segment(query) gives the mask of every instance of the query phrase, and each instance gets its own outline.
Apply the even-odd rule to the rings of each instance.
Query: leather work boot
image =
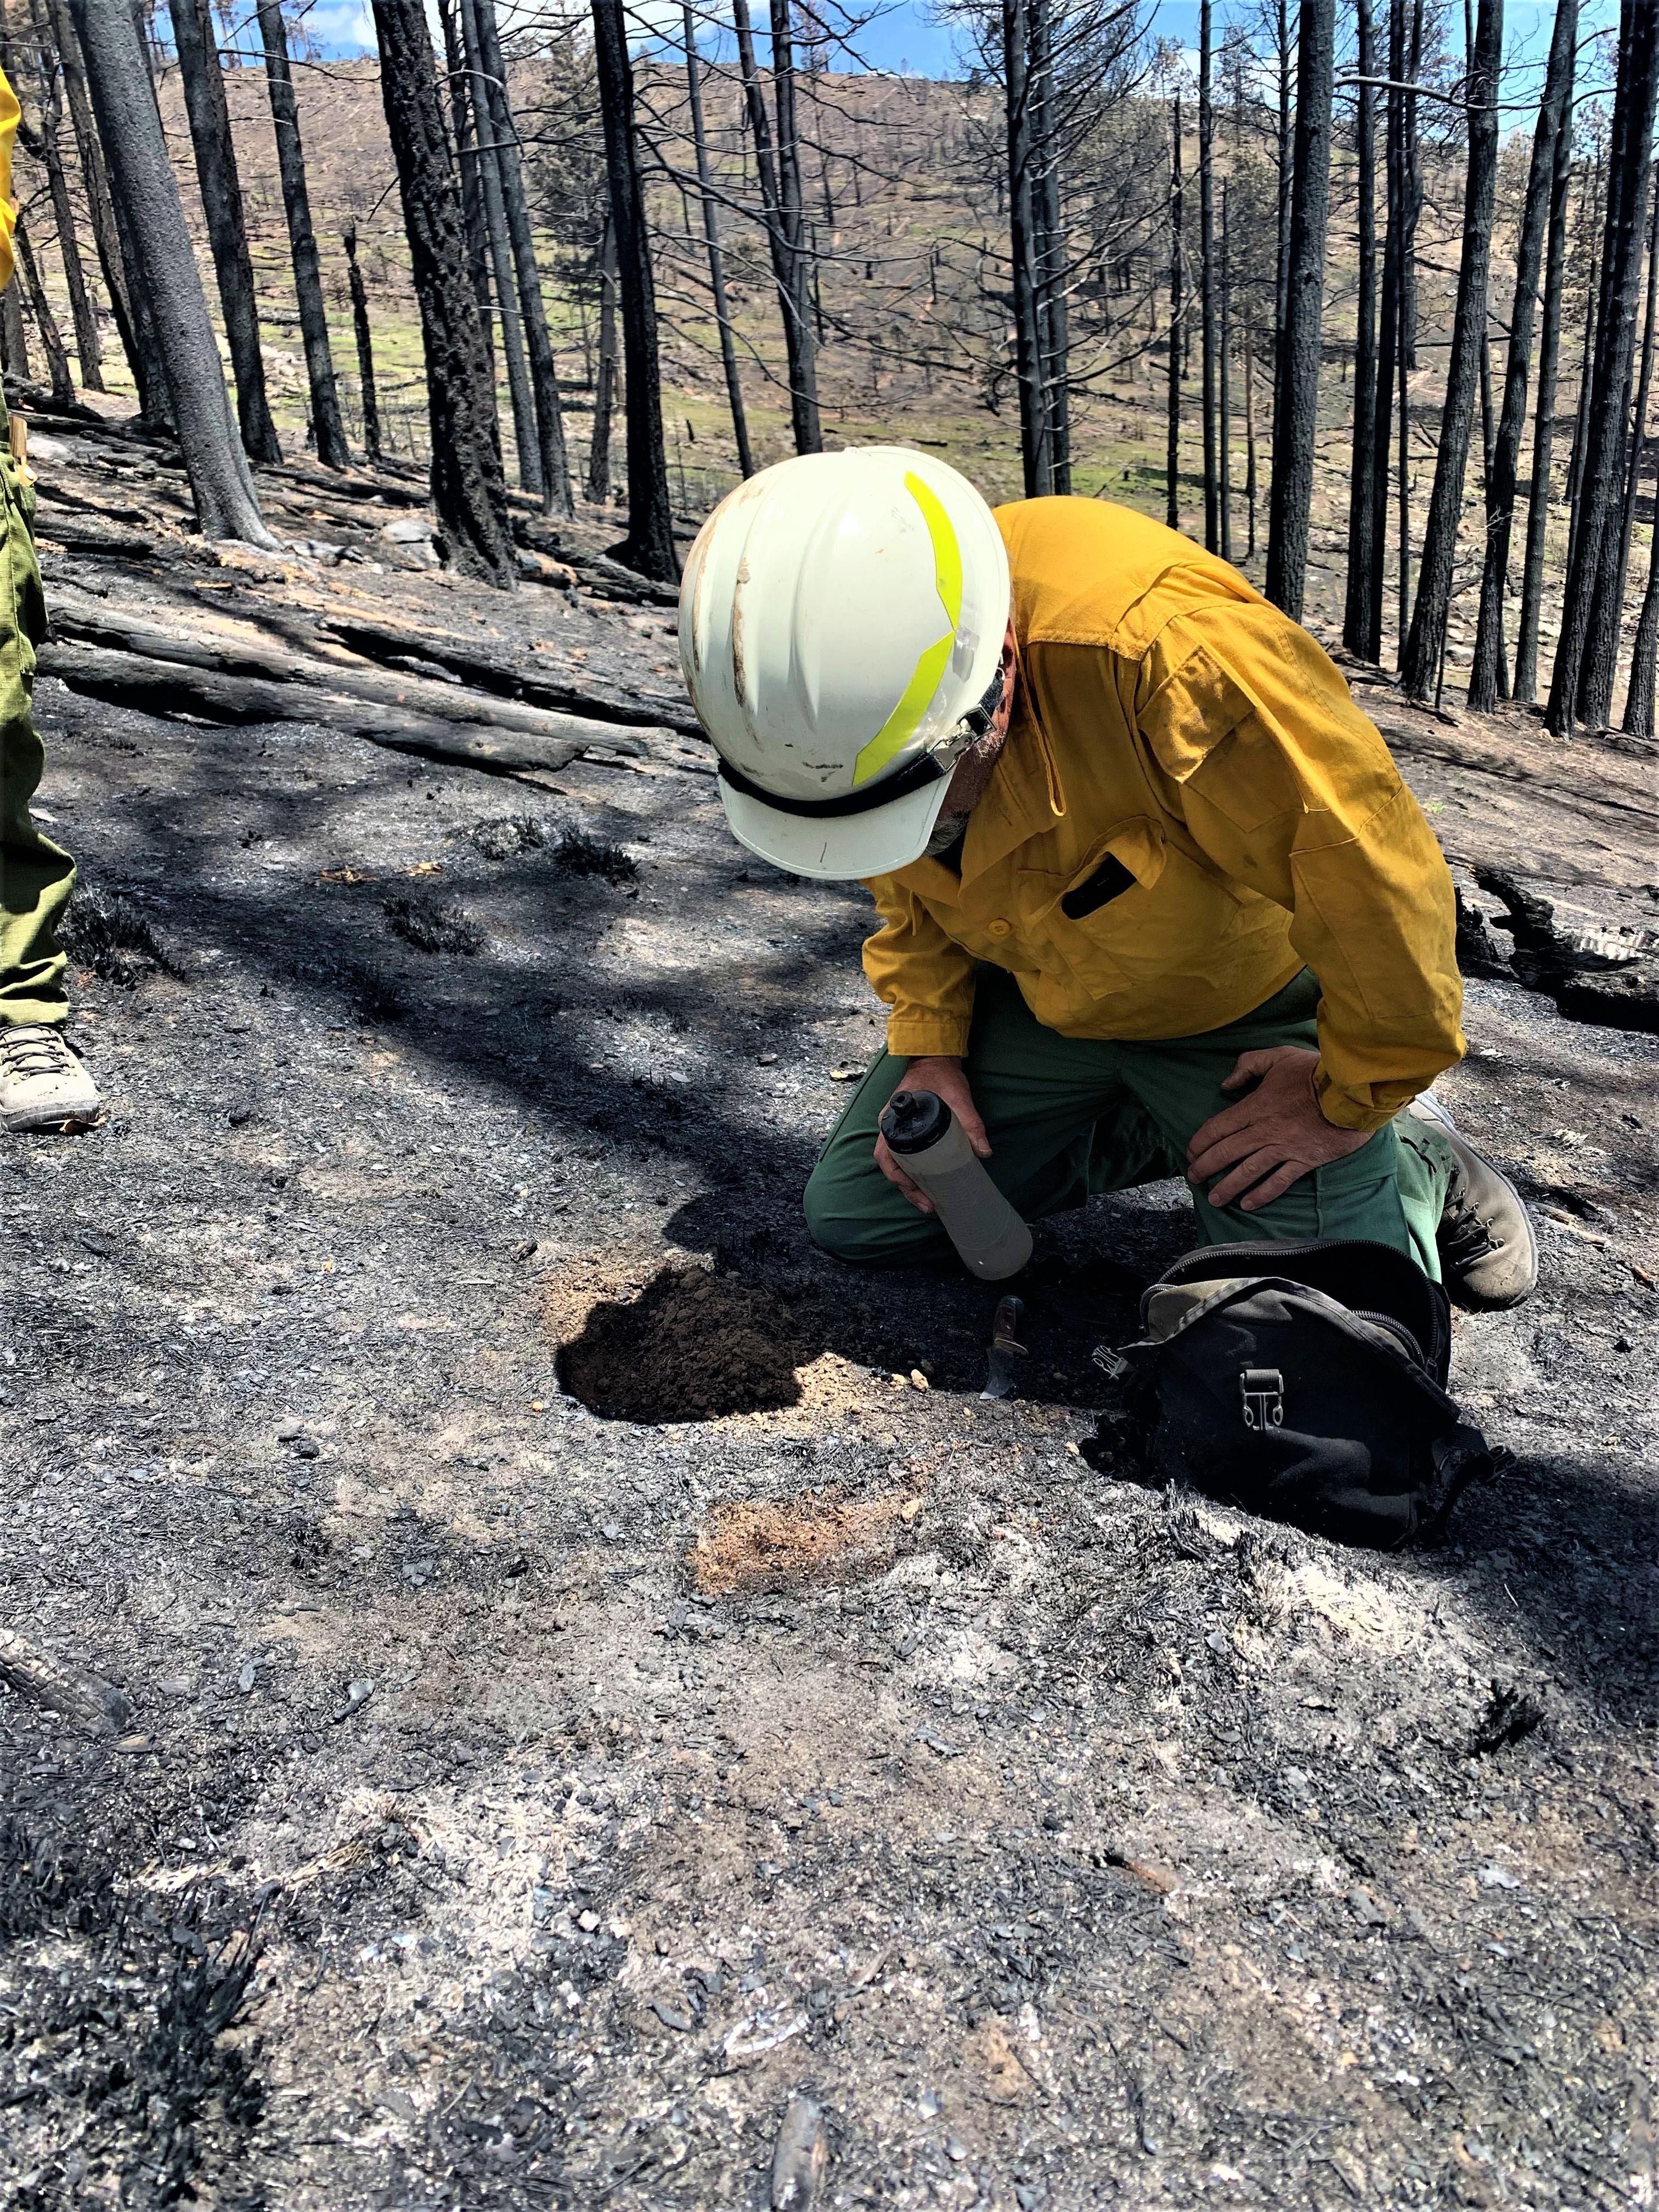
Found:
[[[0,1125],[15,1133],[55,1127],[68,1122],[89,1123],[101,1112],[102,1100],[94,1081],[55,1026],[34,1024],[0,1026]]]
[[[1499,1310],[1519,1305],[1534,1288],[1538,1272],[1538,1250],[1533,1226],[1522,1198],[1510,1181],[1461,1135],[1448,1109],[1429,1091],[1411,1101],[1407,1113],[1439,1131],[1454,1160],[1437,1237],[1446,1289],[1464,1305],[1475,1310]]]

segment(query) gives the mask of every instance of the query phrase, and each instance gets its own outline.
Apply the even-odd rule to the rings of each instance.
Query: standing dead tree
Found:
[[[348,467],[350,458],[338,404],[316,240],[311,216],[304,155],[281,0],[258,0],[258,20],[266,59],[267,88],[275,133],[302,340],[307,363],[315,447],[319,460],[329,467]]]
[[[366,288],[358,260],[357,228],[355,219],[347,222],[342,238],[346,256],[361,388],[363,445],[366,459],[371,466],[379,466],[382,458],[379,408],[372,337]]]
[[[26,221],[20,211],[15,219],[13,237],[15,258],[47,363],[49,379],[54,403],[62,406],[73,401],[75,390],[64,342],[43,283]]]
[[[1570,80],[1553,149],[1540,332],[1538,380],[1526,538],[1521,582],[1521,604],[1511,696],[1519,702],[1534,702],[1544,563],[1553,459],[1567,235],[1567,213],[1572,168],[1572,85]]]
[[[1007,124],[1008,196],[1015,358],[1025,496],[1042,496],[1053,491],[1054,465],[1039,311],[1037,209],[1034,193],[1035,138],[1027,0],[1002,0],[1002,66]]]
[[[493,365],[493,312],[479,140],[471,97],[472,76],[467,64],[459,16],[459,0],[437,0],[447,64],[447,86],[453,143],[459,164],[468,271],[478,307],[485,350]]]
[[[1617,617],[1609,603],[1618,556],[1618,523],[1628,418],[1627,388],[1632,371],[1642,255],[1642,233],[1659,76],[1659,11],[1643,0],[1625,0],[1621,11],[1595,351],[1586,380],[1601,403],[1590,408],[1577,502],[1578,527],[1570,559],[1559,641],[1546,722],[1553,734],[1566,735],[1582,711],[1581,686],[1596,662],[1593,644],[1599,619],[1602,637]]]
[[[1351,459],[1346,587],[1342,637],[1348,650],[1365,659],[1376,659],[1381,642],[1373,636],[1371,610],[1376,595],[1374,574],[1382,550],[1376,536],[1374,481],[1377,470],[1376,427],[1377,340],[1375,119],[1376,61],[1372,0],[1356,0],[1358,85],[1356,90],[1355,141],[1358,204],[1358,288],[1353,383],[1354,428]]]
[[[497,434],[494,390],[477,301],[469,276],[459,188],[439,103],[434,56],[422,0],[372,0],[380,52],[382,100],[394,155],[422,334],[431,441],[431,487],[447,556],[461,571],[502,589],[513,587],[517,568]]]
[[[823,442],[817,393],[815,330],[811,313],[807,272],[800,264],[799,228],[793,240],[786,219],[781,169],[774,155],[772,130],[760,81],[747,0],[733,0],[732,12],[747,113],[753,138],[763,220],[782,318],[787,365],[793,432],[798,453],[821,451]],[[794,200],[799,217],[799,177]],[[793,126],[793,83],[790,112]],[[775,96],[778,89],[775,66]]]
[[[597,264],[600,295],[597,356],[594,365],[592,421],[586,486],[586,495],[591,502],[605,506],[611,499],[610,453],[617,376],[617,297],[619,290],[615,228],[607,212],[600,240]]]
[[[243,446],[252,461],[279,463],[282,454],[267,398],[257,303],[240,185],[210,0],[172,0],[171,18],[200,189],[236,387],[239,420]]]
[[[494,0],[471,0],[476,21],[484,106],[489,118],[500,178],[502,204],[510,242],[534,404],[536,441],[543,504],[546,512],[569,514],[573,508],[566,437],[556,364],[549,328],[524,178],[520,135],[510,97]]]
[[[264,523],[233,412],[198,269],[165,141],[141,33],[126,0],[72,0],[101,140],[118,198],[125,204],[150,324],[200,526],[207,538],[237,538],[275,550],[276,542]]]
[[[524,490],[539,501],[544,490],[533,399],[526,360],[502,185],[499,145],[489,114],[489,100],[481,55],[476,0],[459,0],[463,50],[470,90],[470,105],[477,134],[476,157],[481,191],[489,269],[492,280],[512,411],[520,483]]]
[[[1627,461],[1622,436],[1614,452],[1612,507],[1602,518],[1601,539],[1577,708],[1578,720],[1593,728],[1606,728],[1611,720],[1617,661],[1621,641],[1630,532],[1634,520],[1634,476],[1641,454],[1641,429],[1651,363],[1652,289],[1650,282],[1649,337],[1643,349],[1642,386],[1632,423],[1632,379],[1634,368],[1634,298],[1632,303],[1631,353],[1618,393],[1620,433],[1628,428],[1630,445]],[[1646,227],[1647,194],[1651,174],[1650,160],[1644,161],[1638,186],[1632,193],[1638,239],[1633,256],[1638,294],[1642,254],[1641,233]]]
[[[1216,252],[1214,213],[1214,139],[1212,0],[1200,0],[1199,139],[1200,331],[1200,386],[1206,548],[1214,553],[1220,546],[1217,438],[1216,286]]]
[[[39,159],[46,173],[75,337],[81,383],[86,388],[103,392],[101,337],[81,252],[75,212],[62,151],[63,69],[54,34],[43,0],[32,0],[32,22],[39,64],[40,112],[36,144],[31,145],[24,126],[20,125],[20,142]]]
[[[79,37],[66,0],[42,0],[62,75],[97,254],[124,353],[146,415],[155,412],[150,403],[160,389],[159,365],[140,348],[127,285],[128,245],[116,216],[94,120]]]
[[[1407,696],[1422,701],[1437,696],[1441,682],[1468,458],[1486,330],[1488,277],[1498,156],[1498,94],[1502,52],[1503,0],[1480,0],[1466,80],[1466,110],[1468,147],[1462,252],[1444,405],[1415,601],[1401,667],[1401,685]]]
[[[1297,46],[1297,80],[1285,320],[1280,340],[1275,398],[1266,594],[1295,620],[1302,615],[1308,558],[1321,354],[1334,49],[1334,0],[1302,0]]]
[[[1185,318],[1183,252],[1184,202],[1182,141],[1182,100],[1177,91],[1172,102],[1170,198],[1170,234],[1169,352],[1167,375],[1166,521],[1170,529],[1180,529],[1179,454],[1182,354]]]
[[[674,582],[678,575],[663,436],[654,288],[635,133],[634,84],[623,0],[592,0],[592,16],[623,328],[629,475],[629,528],[621,555],[626,563],[655,581]]]
[[[696,18],[690,0],[686,0],[683,9],[685,64],[696,168],[714,307],[718,327],[723,368],[740,472],[745,479],[755,471],[729,306],[709,157],[701,82]]]
[[[1520,448],[1525,428],[1532,343],[1545,234],[1560,142],[1569,128],[1579,0],[1559,0],[1542,95],[1534,139],[1516,249],[1516,273],[1503,396],[1487,492],[1486,544],[1474,648],[1468,687],[1468,706],[1479,711],[1489,711],[1508,690],[1504,647],[1503,623]],[[1534,480],[1529,504],[1542,515],[1547,499],[1547,461],[1543,481]]]

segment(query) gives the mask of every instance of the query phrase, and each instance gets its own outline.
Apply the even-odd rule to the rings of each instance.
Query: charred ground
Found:
[[[1459,1322],[1455,1387],[1517,1465],[1461,1508],[1446,1549],[1398,1560],[1346,1553],[1192,1498],[1155,1496],[1083,1457],[1104,1391],[1088,1351],[1130,1330],[1138,1287],[1189,1240],[1182,1193],[1158,1187],[1044,1232],[1022,1399],[979,1402],[990,1295],[951,1275],[849,1276],[805,1243],[799,1186],[880,1027],[856,964],[866,901],[772,875],[726,840],[705,759],[670,735],[515,780],[386,750],[317,721],[212,725],[112,707],[43,678],[44,811],[82,861],[75,1032],[109,1099],[96,1130],[5,1141],[5,1620],[125,1686],[129,1732],[96,1738],[1,1692],[0,2202],[302,2207],[760,2205],[784,2106],[802,2089],[828,2114],[830,2202],[848,2205],[1626,2204],[1652,2191],[1655,1041],[1639,1030],[1577,1021],[1501,974],[1470,986],[1471,1057],[1443,1088],[1540,1208],[1545,1278],[1522,1312]],[[40,522],[58,604],[295,653],[330,619],[389,622],[620,693],[672,689],[668,611],[534,585],[507,599],[453,585],[364,528],[336,556],[260,567],[75,550]],[[1487,966],[1521,951],[1474,864],[1519,872],[1586,975],[1632,976],[1653,906],[1650,764],[1604,748],[1546,749],[1532,725],[1416,718],[1363,686],[1459,863]],[[41,470],[99,497],[94,441]]]

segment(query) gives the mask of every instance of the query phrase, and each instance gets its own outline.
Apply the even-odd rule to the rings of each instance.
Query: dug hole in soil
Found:
[[[390,751],[318,722],[217,726],[107,705],[44,678],[45,815],[83,871],[73,1032],[108,1101],[97,1128],[3,1140],[4,1626],[111,1689],[118,1727],[0,1689],[0,2203],[25,2207],[765,2207],[785,2114],[816,2106],[828,2158],[820,2203],[889,2207],[1626,2205],[1653,2196],[1656,1040],[1560,1015],[1552,979],[1514,980],[1494,900],[1448,1103],[1521,1181],[1540,1224],[1540,1287],[1517,1313],[1457,1320],[1454,1388],[1516,1466],[1462,1504],[1442,1551],[1390,1558],[1348,1553],[1193,1496],[1153,1494],[1085,1457],[1106,1391],[1089,1352],[1133,1331],[1139,1289],[1193,1238],[1184,1193],[1159,1185],[1048,1225],[1034,1269],[1019,1398],[980,1401],[994,1293],[950,1271],[853,1276],[806,1243],[799,1194],[881,1022],[857,967],[866,898],[769,872],[728,841],[705,758],[667,743],[516,778]],[[60,599],[197,635],[311,653],[324,621],[403,624],[453,660],[482,648],[596,690],[672,684],[669,613],[538,586],[503,598],[396,564],[368,532],[363,558],[327,568],[52,556]],[[1577,872],[1571,900],[1647,900],[1655,810],[1641,764],[1547,746],[1511,720],[1413,723],[1377,710],[1456,862]],[[91,498],[102,463],[67,440],[51,469]],[[568,835],[631,863],[605,873],[561,864]]]

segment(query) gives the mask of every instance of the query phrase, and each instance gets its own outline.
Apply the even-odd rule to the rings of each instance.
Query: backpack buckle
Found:
[[[1282,1426],[1284,1413],[1282,1371],[1276,1370],[1248,1368],[1241,1370],[1240,1382],[1243,1423],[1248,1429],[1262,1432]]]

